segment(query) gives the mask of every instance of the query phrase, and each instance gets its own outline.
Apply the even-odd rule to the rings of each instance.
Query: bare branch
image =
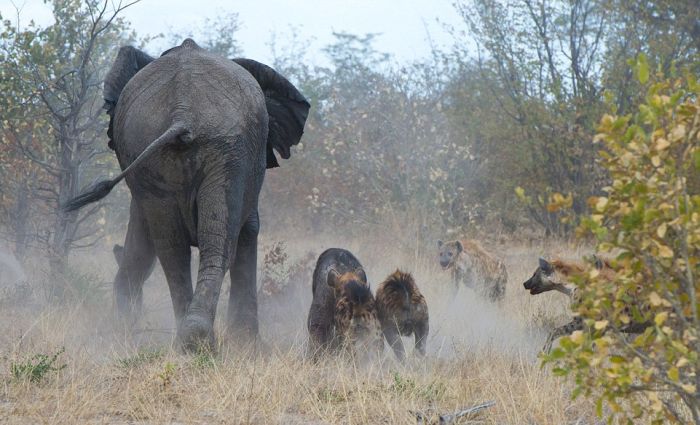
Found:
[[[438,423],[447,425],[455,423],[458,420],[462,418],[469,418],[486,409],[495,405],[495,401],[490,401],[471,407],[461,409],[454,413],[444,414],[438,415],[437,419]],[[434,409],[426,409],[423,411],[410,411],[416,418],[418,424],[426,424],[433,423],[435,414]]]

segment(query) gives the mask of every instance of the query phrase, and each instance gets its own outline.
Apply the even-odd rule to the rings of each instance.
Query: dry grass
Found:
[[[294,255],[311,250],[317,255],[327,246],[345,246],[354,251],[367,268],[370,282],[378,282],[398,266],[413,273],[428,302],[431,316],[431,334],[428,344],[429,358],[397,365],[387,347],[382,364],[357,365],[345,358],[329,358],[315,364],[304,359],[305,319],[311,291],[306,282],[295,282],[308,297],[292,308],[284,338],[278,337],[281,323],[270,323],[261,313],[262,343],[253,348],[237,348],[233,341],[223,340],[217,357],[180,355],[172,346],[173,328],[172,310],[162,274],[156,273],[146,284],[145,315],[134,333],[116,330],[111,312],[111,292],[107,283],[113,277],[114,263],[107,252],[82,259],[81,268],[95,274],[86,278],[78,276],[74,298],[64,305],[43,303],[40,289],[31,296],[6,291],[0,301],[0,423],[130,423],[315,424],[416,423],[410,411],[431,407],[444,412],[494,399],[497,404],[478,417],[481,423],[508,424],[543,424],[594,423],[592,404],[582,399],[570,400],[570,387],[538,365],[537,355],[548,327],[565,322],[567,300],[557,294],[531,297],[520,286],[533,270],[538,255],[564,251],[573,258],[581,254],[580,250],[566,247],[536,248],[495,246],[491,249],[505,257],[510,277],[506,300],[500,308],[477,299],[469,290],[462,290],[458,299],[448,301],[444,287],[449,278],[436,267],[430,252],[420,255],[386,247],[392,244],[358,240],[348,245],[331,240],[310,240],[288,246]],[[66,365],[62,370],[48,371],[38,380],[13,376],[12,365],[28,363],[37,354],[54,354],[64,347],[66,351],[58,356],[55,366]],[[36,289],[48,282],[39,275],[32,278]],[[221,302],[219,320],[226,305]]]

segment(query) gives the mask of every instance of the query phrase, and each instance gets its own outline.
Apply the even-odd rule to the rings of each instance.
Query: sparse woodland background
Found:
[[[309,59],[308,40],[300,39],[290,27],[270,37],[271,67],[288,77],[313,104],[301,144],[293,149],[292,158],[267,173],[261,197],[262,234],[281,234],[301,238],[332,234],[348,235],[349,239],[368,234],[380,235],[390,245],[430,252],[437,237],[468,236],[489,240],[524,242],[570,239],[581,222],[589,237],[611,251],[629,248],[630,255],[619,262],[620,285],[597,286],[596,275],[583,279],[592,292],[579,311],[596,329],[555,353],[561,373],[576,376],[581,390],[602,387],[611,407],[647,372],[655,381],[635,392],[631,406],[660,420],[688,420],[669,399],[647,397],[665,385],[682,400],[700,424],[700,384],[697,333],[700,328],[695,278],[700,217],[697,187],[698,153],[697,93],[700,70],[700,8],[695,0],[651,0],[643,2],[616,0],[456,0],[453,12],[463,17],[463,26],[446,28],[454,42],[450,49],[435,49],[430,57],[416,63],[400,63],[372,46],[378,34],[337,33],[325,48],[322,64]],[[16,16],[4,16],[0,36],[0,219],[0,238],[20,261],[41,257],[51,272],[51,295],[60,297],[66,281],[76,277],[69,255],[98,245],[103,251],[122,240],[128,218],[129,192],[123,183],[103,202],[76,213],[65,214],[56,207],[102,176],[119,172],[115,156],[107,147],[107,121],[102,108],[102,81],[120,45],[144,46],[149,40],[134,32],[111,6],[100,0],[52,0],[57,24],[44,28],[31,25],[18,27]],[[648,283],[642,294],[653,303],[637,314],[658,324],[639,345],[658,354],[621,372],[600,349],[607,344],[623,351],[630,348],[624,338],[608,343],[609,329],[624,322],[629,291]],[[240,23],[235,13],[209,20],[199,29],[160,35],[174,46],[190,35],[202,46],[230,57],[247,56],[235,37]],[[615,179],[675,189],[656,194],[604,191]],[[601,144],[591,143],[600,131],[607,150],[624,157],[633,140],[640,149],[624,167],[609,159],[601,160]],[[686,152],[678,157],[655,155],[651,144],[683,127],[669,152]],[[624,221],[630,204],[664,212],[650,218],[640,212],[638,222]],[[667,208],[682,193],[694,209]],[[620,362],[640,354],[635,347]],[[683,335],[667,334],[682,326]],[[610,305],[595,304],[598,299],[610,300]],[[582,363],[594,359],[598,368]],[[619,373],[610,385],[610,373]]]
[[[270,39],[274,67],[300,87],[313,105],[302,144],[294,150],[293,159],[267,174],[260,205],[266,228],[293,226],[308,232],[325,232],[339,225],[418,232],[433,236],[447,233],[480,235],[505,234],[518,239],[546,235],[569,236],[573,226],[561,224],[558,214],[546,211],[552,193],[573,194],[575,214],[585,213],[587,196],[598,193],[607,177],[595,166],[595,147],[590,143],[607,101],[622,115],[633,109],[642,96],[628,59],[645,52],[652,70],[667,71],[688,67],[698,72],[697,56],[700,49],[700,24],[694,0],[646,2],[644,8],[625,1],[520,1],[456,2],[454,11],[464,17],[464,27],[445,29],[453,34],[454,46],[421,62],[396,64],[390,56],[373,48],[374,34],[361,35],[340,33],[323,49],[328,63],[322,66],[308,60],[307,41],[296,38],[293,28]],[[128,215],[128,192],[125,185],[107,201],[83,213],[63,215],[55,207],[101,176],[118,170],[114,156],[107,148],[101,94],[102,79],[119,45],[145,42],[99,1],[54,0],[56,26],[18,30],[14,16],[4,16],[0,45],[2,90],[0,162],[0,229],[20,258],[31,247],[49,250],[54,261],[61,262],[73,249],[94,244],[103,237],[122,231]],[[246,55],[236,42],[237,16],[232,13],[207,22],[204,30],[166,35],[173,45],[189,34],[203,45],[228,56]]]

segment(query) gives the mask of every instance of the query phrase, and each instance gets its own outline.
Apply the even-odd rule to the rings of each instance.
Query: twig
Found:
[[[453,424],[457,420],[464,417],[470,417],[479,412],[495,405],[495,401],[490,401],[471,407],[461,409],[454,413],[450,414],[439,415],[437,424],[446,425]],[[427,414],[421,411],[417,412],[412,412],[416,417],[417,423],[423,425],[432,423],[433,414]]]

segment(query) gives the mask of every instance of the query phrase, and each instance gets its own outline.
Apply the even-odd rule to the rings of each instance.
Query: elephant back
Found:
[[[267,135],[267,114],[263,93],[256,81],[250,74],[233,62],[200,48],[194,41],[187,39],[183,44],[170,50],[134,75],[122,90],[116,109],[113,129],[115,150],[122,166],[127,165],[146,148],[150,142],[176,122],[188,129],[188,140],[193,141],[195,145],[213,142],[232,143],[243,138],[247,139],[248,150],[264,156],[264,146]]]
[[[231,59],[256,81],[263,93],[268,116],[267,125],[266,168],[273,168],[279,166],[275,151],[284,159],[289,159],[291,155],[290,147],[300,142],[310,107],[309,103],[296,87],[283,76],[270,67],[254,60],[245,58]],[[154,58],[132,46],[123,46],[120,50],[104,82],[104,106],[110,118],[107,134],[109,138],[109,147],[115,151],[114,132],[115,111],[122,93],[129,82],[144,68],[153,62]],[[206,51],[202,50],[192,39],[186,39],[182,44],[165,51],[160,57],[167,57],[205,55]],[[218,63],[217,68],[223,65],[219,56],[211,55]],[[121,150],[126,149],[122,142]],[[250,87],[248,84],[240,87]]]

